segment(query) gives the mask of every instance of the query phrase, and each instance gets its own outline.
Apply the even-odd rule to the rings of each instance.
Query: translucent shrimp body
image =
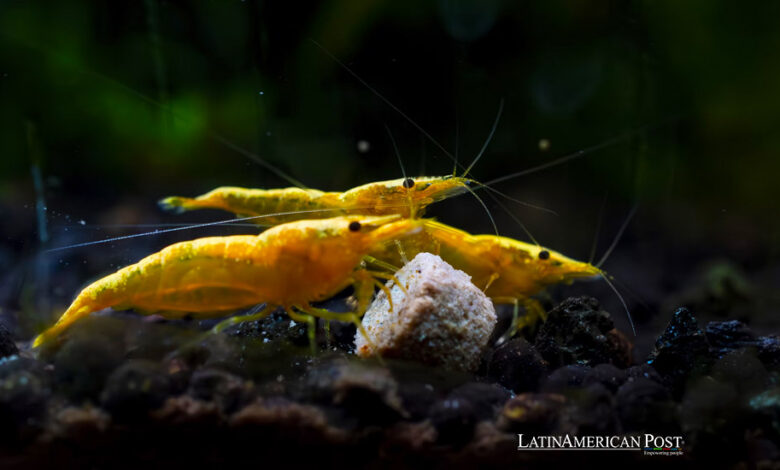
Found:
[[[206,208],[222,209],[243,216],[267,216],[257,222],[266,225],[274,225],[295,220],[357,214],[376,215],[398,214],[404,217],[417,217],[423,214],[425,207],[435,202],[467,192],[472,180],[455,176],[406,178],[370,183],[356,187],[344,192],[327,192],[311,189],[291,188],[262,190],[234,187],[220,187],[195,198],[169,197],[160,201],[161,207],[181,211]]]
[[[563,283],[569,284],[577,279],[600,276],[604,273],[595,266],[569,258],[557,252],[535,245],[504,237],[492,235],[473,235],[438,222],[425,220],[425,231],[437,242],[441,256],[455,267],[468,273],[476,285],[482,287],[490,298],[522,298],[536,294],[551,285]]]
[[[229,311],[261,303],[308,312],[312,310],[309,303],[323,300],[354,284],[362,307],[373,292],[375,280],[371,272],[359,268],[362,258],[391,240],[411,234],[419,229],[421,222],[396,216],[373,217],[353,216],[317,220],[306,220],[279,225],[257,236],[246,235],[204,238],[174,244],[91,284],[81,292],[56,324],[35,339],[35,347],[55,338],[77,320],[103,308],[136,308],[143,312],[159,311],[168,318],[179,318],[191,313],[196,318],[223,317]]]
[[[386,246],[370,255],[388,264],[397,266],[403,264],[404,258],[409,259],[421,252],[429,252],[437,254],[454,267],[470,275],[474,284],[481,288],[495,303],[523,304],[528,313],[523,324],[531,323],[544,316],[544,311],[540,304],[531,297],[549,286],[562,283],[570,283],[577,279],[605,276],[604,272],[591,264],[574,260],[554,251],[535,245],[504,237],[492,235],[474,235],[430,219],[423,219],[424,230],[402,241],[399,248],[395,246]]]

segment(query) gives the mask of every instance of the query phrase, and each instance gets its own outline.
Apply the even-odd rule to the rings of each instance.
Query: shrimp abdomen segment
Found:
[[[232,212],[244,216],[267,216],[257,222],[264,225],[274,225],[285,222],[311,217],[313,211],[322,211],[323,215],[314,214],[315,217],[327,217],[338,215],[340,211],[335,207],[336,195],[317,190],[296,188],[272,189],[267,190],[236,187],[220,187],[195,198],[190,198],[174,196],[161,200],[160,204],[163,208],[181,211],[208,208],[220,209]],[[280,214],[275,216],[271,214]]]
[[[144,311],[172,310],[205,314],[238,308],[263,301],[273,289],[273,276],[268,268],[251,257],[250,253],[257,250],[260,241],[258,236],[234,236],[230,237],[212,237],[174,244],[162,250],[93,283],[83,290],[54,326],[36,339],[35,347],[48,338],[57,335],[75,321],[94,312],[108,307],[127,308],[132,307]]]

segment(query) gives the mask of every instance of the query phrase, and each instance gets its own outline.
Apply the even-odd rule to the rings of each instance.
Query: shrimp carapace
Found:
[[[313,189],[289,188],[264,190],[235,187],[220,187],[195,198],[169,197],[159,201],[162,208],[180,211],[208,208],[221,209],[243,216],[258,216],[258,225],[272,225],[303,219],[332,217],[336,215],[381,215],[398,214],[404,217],[420,217],[428,205],[469,191],[469,185],[476,183],[471,179],[454,176],[439,177],[416,177],[369,183],[356,187],[344,192],[325,192]]]
[[[91,284],[80,293],[56,324],[37,337],[34,343],[36,347],[56,337],[73,323],[95,311],[110,307],[135,308],[142,312],[162,312],[167,318],[179,318],[189,314],[196,318],[212,318],[226,316],[230,311],[261,303],[312,313],[310,303],[327,299],[350,285],[354,285],[360,308],[365,308],[377,282],[374,276],[386,278],[392,275],[368,271],[360,267],[364,256],[388,243],[420,230],[422,221],[391,216],[351,216],[293,222],[276,226],[258,235],[244,235],[203,238],[174,244]]]

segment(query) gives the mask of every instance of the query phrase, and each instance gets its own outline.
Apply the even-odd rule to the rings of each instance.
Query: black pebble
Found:
[[[11,356],[19,353],[19,350],[14,341],[13,336],[8,328],[0,321],[0,358]]]
[[[676,405],[671,399],[669,392],[659,382],[643,377],[637,377],[624,383],[617,391],[616,396],[617,407],[624,432],[641,432],[651,430],[656,433],[663,432],[672,432],[677,429],[676,418]]]
[[[686,381],[693,375],[699,375],[707,370],[710,364],[709,353],[709,345],[703,331],[699,328],[696,320],[692,313],[686,308],[680,308],[674,313],[670,322],[663,333],[657,340],[654,348],[649,357],[647,362],[655,368],[664,379],[668,386],[672,389],[676,396],[680,395]]]
[[[195,371],[192,375],[188,392],[192,397],[205,401],[214,401],[225,413],[230,413],[238,409],[242,405],[249,401],[248,395],[248,391],[244,385],[243,380],[239,377],[221,370],[208,368]]]
[[[540,388],[542,392],[559,393],[564,393],[573,389],[580,388],[589,372],[590,368],[585,366],[577,365],[569,365],[557,369],[550,374],[542,383]]]
[[[438,443],[456,446],[462,446],[471,440],[477,420],[477,414],[473,406],[469,401],[462,398],[447,398],[437,403],[431,408],[430,419],[437,430],[438,434]]]
[[[517,338],[509,341],[496,348],[488,363],[487,375],[501,385],[518,393],[536,390],[541,379],[546,375],[548,370],[546,362],[534,347],[523,338]]]
[[[0,447],[11,447],[40,430],[46,413],[46,404],[48,396],[48,387],[43,379],[30,371],[18,370],[5,375],[0,381]]]
[[[97,399],[104,387],[105,381],[111,373],[123,361],[123,353],[114,342],[100,336],[88,337],[82,335],[68,340],[56,354],[53,361],[54,367],[54,377],[57,390],[75,402],[87,399]]]
[[[503,406],[511,397],[511,393],[500,386],[493,384],[475,382],[471,382],[460,386],[451,391],[447,398],[450,400],[459,400],[468,401],[472,406],[475,416],[477,420],[493,420]]]
[[[507,402],[498,421],[498,425],[502,430],[513,433],[520,433],[540,435],[547,435],[560,432],[559,424],[567,403],[566,398],[562,395],[550,393],[524,393],[513,398]]]
[[[546,322],[542,325],[536,338],[535,347],[553,368],[568,364],[595,365],[601,363],[610,363],[627,366],[626,354],[609,333],[615,327],[609,314],[601,309],[597,300],[589,297],[567,298],[549,312]]]
[[[161,406],[169,395],[171,387],[170,380],[161,368],[154,362],[142,360],[132,360],[127,362],[113,372],[108,379],[104,390],[101,396],[101,401],[104,407],[111,412],[113,417],[119,421],[131,421],[142,420],[147,416],[148,412]]]
[[[619,369],[611,364],[600,364],[589,370],[583,381],[583,385],[587,386],[594,383],[601,384],[613,393],[626,381],[627,377],[626,371]]]

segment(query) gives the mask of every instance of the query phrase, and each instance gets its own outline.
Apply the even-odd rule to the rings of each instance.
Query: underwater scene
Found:
[[[780,468],[780,47],[780,4],[769,2],[624,2],[471,0],[179,1],[6,1],[0,11],[0,468],[193,468],[242,464],[274,468],[548,468],[559,465],[647,468]]]

